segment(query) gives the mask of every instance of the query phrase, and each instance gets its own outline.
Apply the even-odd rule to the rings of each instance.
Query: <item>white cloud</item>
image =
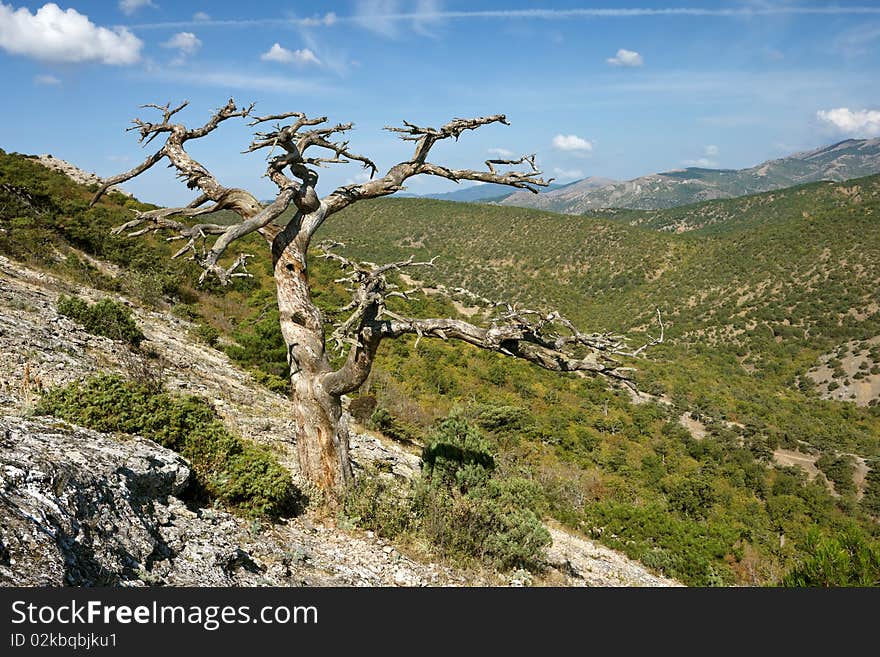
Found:
[[[355,22],[362,27],[375,33],[387,37],[396,37],[401,21],[407,21],[417,33],[428,36],[433,36],[428,28],[450,17],[455,18],[458,12],[444,12],[441,0],[418,0],[413,8],[411,3],[402,3],[398,0],[358,0],[353,18]]]
[[[366,171],[362,171],[355,174],[354,176],[347,178],[345,184],[348,185],[357,184],[361,184],[369,181],[371,178],[370,172]]]
[[[593,150],[593,144],[589,141],[582,138],[576,135],[568,135],[558,134],[553,137],[552,144],[556,149],[564,151],[583,153],[588,152]]]
[[[718,146],[710,144],[704,147],[704,156],[699,158],[683,160],[683,164],[690,167],[709,168],[717,167],[718,163],[713,158],[717,156],[720,151]]]
[[[718,163],[705,157],[700,157],[702,158],[684,160],[683,163],[687,166],[691,167],[706,168],[711,168],[716,166]]]
[[[200,11],[195,13],[192,17],[194,21],[207,21],[211,20],[211,16],[205,12]]]
[[[607,63],[615,66],[632,67],[638,67],[643,65],[644,61],[642,55],[635,51],[624,49],[619,49],[617,52],[615,57],[606,59]]]
[[[328,12],[322,17],[315,17],[299,19],[298,24],[303,27],[321,27],[319,26],[331,27],[337,22],[338,18],[334,12]]]
[[[828,110],[821,110],[817,112],[817,117],[821,120],[829,123],[841,132],[848,134],[871,137],[880,135],[880,110],[851,110],[845,107]]]
[[[584,174],[582,170],[578,169],[566,169],[557,167],[553,169],[556,179],[564,181],[578,180],[584,178]]]
[[[193,32],[181,32],[174,35],[167,41],[160,44],[163,48],[172,49],[177,51],[177,55],[171,62],[172,65],[178,66],[184,64],[190,56],[196,53],[201,47],[202,43]]]
[[[193,32],[181,32],[174,35],[167,41],[160,45],[165,48],[174,49],[178,50],[181,56],[195,54],[200,48],[202,43]]]
[[[120,11],[127,15],[132,15],[140,9],[146,7],[151,7],[155,8],[157,6],[150,0],[120,0],[118,4]]]
[[[308,64],[320,65],[321,63],[313,51],[307,48],[296,50],[290,50],[283,47],[277,42],[266,52],[260,55],[260,59],[264,61],[270,61],[287,64],[294,63],[303,65]]]
[[[33,14],[26,8],[16,10],[10,5],[0,3],[0,48],[12,53],[47,61],[76,63],[85,62],[99,62],[112,65],[128,65],[138,61],[143,42],[122,26],[111,29],[97,26],[84,15],[73,9],[63,10],[53,3],[47,3]]]
[[[487,150],[489,154],[501,158],[512,158],[516,155],[511,151],[504,148],[491,148]]]
[[[61,80],[53,75],[44,74],[34,76],[34,83],[38,85],[45,86],[56,86],[61,84]]]

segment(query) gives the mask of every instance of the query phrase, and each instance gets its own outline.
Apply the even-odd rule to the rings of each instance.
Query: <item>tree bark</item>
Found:
[[[295,219],[273,239],[273,249],[276,289],[281,331],[287,348],[291,382],[291,396],[296,427],[296,446],[301,472],[304,478],[322,490],[331,506],[340,503],[353,479],[349,456],[349,430],[342,411],[341,396],[327,389],[324,380],[332,371],[325,349],[323,317],[311,299],[305,253],[306,242],[298,228],[312,219],[306,215]]]

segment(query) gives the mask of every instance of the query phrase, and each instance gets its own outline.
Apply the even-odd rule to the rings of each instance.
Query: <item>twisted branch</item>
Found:
[[[364,183],[340,187],[324,199],[328,216],[359,200],[384,196],[400,191],[408,178],[423,174],[438,176],[454,181],[469,180],[507,185],[537,193],[539,187],[548,186],[553,179],[544,180],[535,163],[535,155],[528,155],[516,160],[486,160],[486,172],[467,169],[451,169],[428,162],[427,157],[434,144],[438,141],[451,138],[457,140],[463,132],[494,123],[509,124],[504,114],[469,119],[456,118],[439,128],[424,127],[405,121],[403,127],[386,126],[386,130],[398,134],[402,140],[416,142],[412,159],[392,166],[383,177]],[[529,171],[517,171],[499,172],[495,167],[499,165],[515,165],[524,163],[529,165]]]
[[[372,263],[357,263],[331,251],[342,244],[325,242],[321,245],[322,257],[337,261],[349,274],[337,281],[348,283],[353,300],[338,312],[350,313],[344,321],[337,323],[331,336],[337,349],[349,347],[349,355],[342,368],[327,375],[324,382],[328,390],[341,394],[357,389],[367,377],[379,342],[385,338],[396,338],[408,333],[423,337],[462,340],[478,347],[529,361],[545,369],[561,372],[577,372],[601,376],[635,389],[631,376],[633,368],[624,365],[620,358],[636,358],[652,346],[663,342],[665,332],[659,308],[656,313],[661,333],[636,349],[630,349],[628,337],[611,333],[584,333],[558,311],[541,312],[506,303],[489,303],[494,313],[486,328],[458,319],[446,318],[424,319],[402,316],[386,308],[386,299],[393,296],[408,299],[413,291],[402,291],[384,278],[387,272],[410,266],[432,266],[434,262],[414,262],[412,257],[405,261],[378,266]],[[455,289],[482,301],[489,301],[462,288]]]
[[[433,266],[436,258],[426,262],[416,262],[411,255],[407,260],[378,266],[373,263],[361,263],[348,259],[332,250],[344,246],[342,243],[326,240],[318,246],[322,258],[338,262],[342,270],[350,273],[334,282],[348,284],[348,290],[352,295],[351,302],[337,311],[338,314],[350,313],[346,319],[334,324],[334,329],[330,336],[334,347],[341,352],[347,344],[357,348],[362,347],[358,334],[367,319],[380,319],[384,317],[396,317],[385,305],[386,299],[393,297],[408,299],[417,290],[402,290],[396,285],[389,282],[385,276],[388,272],[402,269],[406,267]]]

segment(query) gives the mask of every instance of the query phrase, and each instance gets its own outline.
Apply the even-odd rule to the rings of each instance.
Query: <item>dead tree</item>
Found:
[[[323,255],[337,260],[347,271],[354,300],[344,309],[348,316],[334,327],[331,346],[348,352],[343,365],[333,369],[325,340],[325,317],[312,300],[308,276],[309,246],[316,231],[329,217],[358,201],[389,195],[403,189],[408,178],[425,174],[456,181],[468,180],[507,185],[537,193],[537,187],[546,185],[532,155],[513,160],[487,160],[486,171],[446,168],[427,159],[437,141],[459,138],[464,132],[495,123],[508,124],[504,115],[467,119],[457,118],[437,129],[404,122],[404,126],[385,128],[415,145],[412,157],[391,167],[383,176],[377,176],[377,166],[367,157],[354,153],[342,137],[353,124],[327,125],[327,117],[310,118],[298,111],[259,117],[253,114],[253,105],[239,108],[231,99],[202,126],[191,130],[173,119],[188,103],[175,107],[146,105],[161,112],[161,121],[152,123],[135,118],[133,127],[144,146],[160,136],[165,143],[136,168],[105,180],[91,202],[95,203],[109,187],[131,180],[165,158],[197,196],[188,206],[147,211],[114,230],[134,236],[153,231],[170,231],[169,240],[185,241],[174,257],[188,255],[204,270],[199,281],[214,275],[223,285],[236,276],[248,276],[245,255],[224,259],[231,242],[256,231],[262,235],[271,247],[281,331],[287,347],[298,457],[303,475],[336,502],[343,497],[352,479],[349,457],[349,434],[340,397],[357,390],[367,378],[381,340],[410,334],[446,340],[455,339],[532,362],[542,368],[562,372],[580,372],[628,381],[628,371],[615,356],[636,356],[644,347],[631,351],[620,336],[582,333],[557,312],[535,312],[499,304],[486,327],[451,318],[423,319],[403,316],[386,309],[386,298],[402,294],[385,276],[393,270],[427,264],[408,261],[381,266],[367,266],[348,260],[324,244]],[[244,153],[268,150],[266,176],[279,188],[275,199],[266,206],[244,189],[226,187],[186,151],[186,142],[210,135],[222,122],[235,117],[250,120],[249,126],[272,125],[259,132]],[[320,199],[316,191],[319,166],[357,161],[371,173],[367,182],[342,186]],[[203,223],[203,218],[221,210],[232,210],[241,220],[232,224]],[[292,203],[297,210],[283,226],[276,221]]]

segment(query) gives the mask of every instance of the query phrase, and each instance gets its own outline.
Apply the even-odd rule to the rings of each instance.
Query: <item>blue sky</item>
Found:
[[[512,126],[491,126],[435,147],[434,162],[478,169],[490,154],[535,152],[545,173],[562,181],[593,175],[622,179],[686,166],[741,167],[846,138],[880,135],[880,4],[866,0],[852,3],[741,1],[721,2],[547,2],[539,6],[528,2],[360,0],[328,3],[131,0],[32,2],[0,0],[0,68],[7,95],[0,107],[0,149],[29,153],[50,153],[105,176],[130,168],[146,156],[133,134],[124,131],[132,117],[151,118],[140,104],[191,101],[180,119],[197,125],[231,96],[265,114],[296,110],[356,124],[350,136],[352,149],[373,158],[383,169],[409,156],[410,146],[381,128],[408,120],[423,126],[440,124],[453,117],[506,113]],[[240,155],[251,139],[244,122],[230,122],[189,149],[227,185],[248,187],[264,198],[272,195],[260,154]],[[143,200],[178,205],[192,195],[164,168],[126,185]],[[339,166],[322,171],[319,193],[358,179],[360,168]],[[409,192],[423,193],[453,189],[453,183],[422,177],[410,181]]]

